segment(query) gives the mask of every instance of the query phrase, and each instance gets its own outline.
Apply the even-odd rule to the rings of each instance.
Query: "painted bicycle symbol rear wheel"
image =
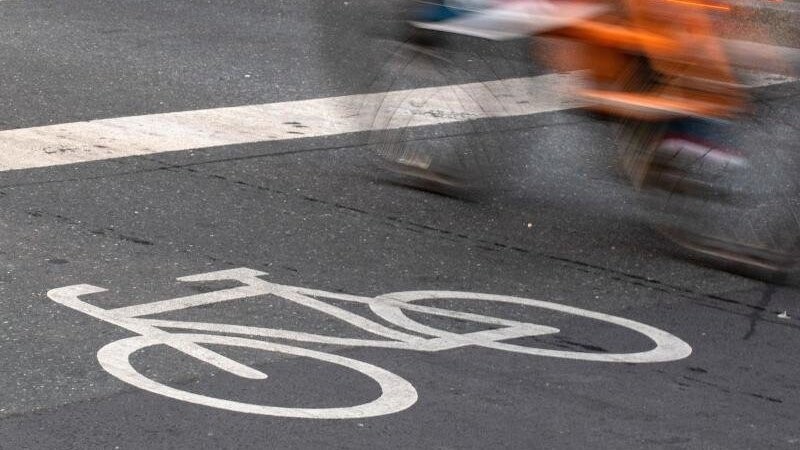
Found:
[[[173,335],[196,343],[238,347],[286,354],[315,359],[322,362],[338,365],[355,371],[370,378],[379,385],[382,392],[379,398],[363,404],[331,408],[296,408],[259,405],[212,397],[182,390],[160,383],[138,372],[131,364],[130,357],[134,352],[163,343],[157,340],[143,336],[132,337],[113,342],[100,349],[97,356],[102,367],[112,375],[125,382],[144,390],[178,400],[225,410],[270,416],[320,419],[344,419],[361,418],[391,414],[407,409],[417,401],[417,392],[411,384],[401,377],[381,368],[361,361],[332,354],[247,338],[199,334],[173,334]]]

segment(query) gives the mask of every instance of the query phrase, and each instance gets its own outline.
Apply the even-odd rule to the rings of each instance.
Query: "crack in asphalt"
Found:
[[[88,230],[92,235],[103,236],[107,235],[115,238],[119,240],[131,242],[137,244],[151,246],[156,244],[146,239],[118,232],[112,227],[106,227],[104,228],[93,228]],[[54,219],[58,222],[74,226],[78,226],[84,228],[86,224],[80,220],[71,218],[55,213],[49,213],[39,209],[27,212],[30,217],[38,218],[46,216]]]
[[[767,284],[765,290],[759,303],[759,306],[765,310],[772,300],[772,298],[776,291],[776,287],[771,284]],[[743,338],[743,340],[748,340],[755,334],[757,321],[758,321],[761,311],[755,309],[750,316],[750,321],[749,328],[747,332]]]
[[[776,397],[750,392],[742,391],[735,391],[723,386],[693,377],[684,375],[682,378],[689,381],[707,386],[712,387],[726,394],[735,394],[747,396],[774,403],[783,403],[783,400]],[[680,384],[682,383],[678,382],[676,383]]]

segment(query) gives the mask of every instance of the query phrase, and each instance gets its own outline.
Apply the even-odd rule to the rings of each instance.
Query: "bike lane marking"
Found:
[[[293,345],[280,344],[252,338],[269,337],[289,340],[426,352],[433,352],[472,346],[523,354],[600,362],[654,363],[674,361],[688,357],[692,351],[690,345],[665,331],[628,319],[545,301],[510,296],[451,291],[422,291],[400,292],[371,297],[365,297],[276,284],[257,278],[267,274],[246,267],[177,278],[182,281],[236,280],[245,286],[125,307],[104,309],[88,303],[79,297],[106,291],[100,287],[83,284],[54,289],[48,292],[48,297],[55,302],[138,334],[112,342],[102,347],[97,353],[98,363],[110,374],[127,383],[147,391],[174,399],[235,412],[273,416],[321,419],[347,419],[380,416],[403,411],[416,403],[418,396],[414,385],[397,374],[363,361]],[[206,348],[202,344],[248,348],[309,358],[350,369],[371,379],[379,385],[382,393],[376,398],[363,404],[326,408],[295,408],[246,403],[184,391],[149,378],[131,364],[130,358],[133,353],[151,346],[166,345],[232,374],[249,379],[264,379],[266,375]],[[619,354],[540,349],[501,342],[510,339],[560,333],[557,328],[513,320],[411,303],[425,299],[450,299],[473,300],[514,304],[556,311],[609,323],[635,331],[647,337],[655,344],[655,348],[644,352]],[[222,324],[159,320],[140,317],[160,313],[260,296],[273,295],[324,313],[384,339],[352,339],[287,330]],[[463,333],[455,333],[421,324],[407,317],[402,310],[499,326],[492,329]],[[325,302],[323,297],[366,305],[377,316],[407,331],[388,328],[366,317]],[[226,335],[189,333],[185,331],[208,331]],[[160,326],[176,331],[163,331]]]
[[[581,83],[580,72],[565,73],[405,90],[274,103],[112,118],[0,131],[0,172],[53,166],[110,159],[251,143],[329,136],[379,129],[437,125],[494,117],[515,117],[578,108],[582,104],[568,93],[563,87]],[[747,80],[748,87],[761,87],[796,81],[791,77],[764,73]]]

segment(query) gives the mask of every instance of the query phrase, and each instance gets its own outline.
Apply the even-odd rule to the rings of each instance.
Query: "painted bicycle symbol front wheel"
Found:
[[[466,342],[470,344],[508,352],[547,357],[588,361],[620,363],[654,363],[674,361],[688,357],[692,352],[691,346],[676,336],[654,327],[625,318],[551,302],[511,296],[453,291],[409,291],[386,294],[377,297],[370,305],[371,310],[381,318],[407,330],[426,335],[444,338],[456,338],[456,342]],[[517,328],[523,332],[513,337],[524,337],[526,329],[535,331],[539,326],[535,324],[506,320],[501,318],[474,314],[467,314],[416,304],[415,302],[437,299],[488,302],[516,305],[553,311],[582,318],[603,322],[635,332],[648,338],[654,345],[651,349],[632,353],[601,353],[538,348],[500,342],[505,338],[502,331],[512,332]],[[404,310],[410,310],[419,315],[446,316],[499,327],[492,335],[491,339],[477,339],[465,340],[470,334],[457,334],[423,324],[406,315]],[[554,327],[551,332],[559,332]],[[477,336],[483,333],[470,333]]]

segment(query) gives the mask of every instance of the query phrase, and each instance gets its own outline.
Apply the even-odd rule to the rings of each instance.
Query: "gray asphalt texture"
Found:
[[[484,154],[476,190],[464,196],[447,196],[409,188],[375,167],[369,133],[223,147],[0,174],[0,449],[280,448],[800,448],[800,380],[800,299],[797,275],[776,285],[725,272],[692,257],[658,235],[643,216],[636,197],[615,172],[611,124],[574,110],[472,124],[465,140]],[[176,277],[244,266],[269,273],[263,278],[278,283],[367,296],[414,290],[455,290],[519,296],[584,308],[642,322],[676,335],[694,348],[691,357],[675,362],[633,365],[555,359],[470,347],[431,353],[312,345],[306,346],[374,364],[407,379],[418,390],[419,401],[404,412],[373,418],[344,420],[289,419],[229,412],[169,399],[127,385],[102,370],[95,356],[98,348],[133,334],[52,302],[45,293],[52,288],[87,283],[109,289],[86,300],[105,307],[137,304],[224,288],[228,285],[177,282]],[[396,20],[392,1],[136,1],[37,1],[0,3],[0,94],[4,100],[0,121],[3,129],[113,117],[376,92],[389,88],[381,77],[380,63],[393,55],[404,29]],[[172,386],[225,398],[297,407],[346,405],[369,401],[379,393],[376,385],[363,377],[304,358],[221,348],[214,349],[269,373],[268,381],[242,381],[162,347],[134,354],[133,365]],[[165,318],[269,327],[359,337],[353,327],[277,298],[263,298],[170,313]],[[562,329],[556,337],[531,341],[535,346],[575,351],[628,352],[648,350],[648,341],[635,333],[571,316],[483,303],[474,312],[501,317],[516,317]],[[795,175],[799,82],[754,90],[759,120],[742,129],[744,142],[762,142],[762,160]],[[491,44],[451,38],[449,45],[492,62],[468,74],[479,79],[543,74],[547,69],[528,62],[526,42]],[[796,207],[799,192],[791,182],[780,195]],[[436,326],[463,331],[471,325],[447,320]],[[457,309],[464,304],[443,302],[437,305]],[[461,130],[435,127],[432,133]]]

